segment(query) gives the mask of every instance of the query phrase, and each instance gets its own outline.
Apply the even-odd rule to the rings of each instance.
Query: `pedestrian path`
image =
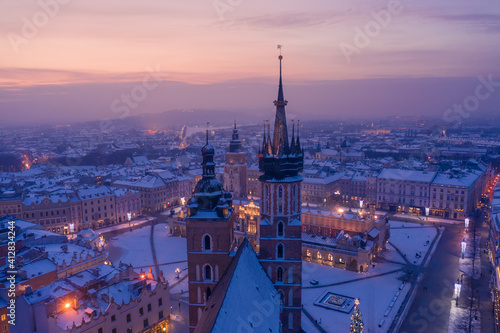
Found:
[[[406,264],[411,265],[413,265],[399,249],[398,247],[393,244],[393,243],[389,241],[388,243],[392,246],[401,257],[406,263]]]

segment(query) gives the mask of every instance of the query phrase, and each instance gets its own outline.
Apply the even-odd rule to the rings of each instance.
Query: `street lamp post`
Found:
[[[128,211],[127,216],[129,224],[129,229],[131,226],[131,220],[132,214],[133,213],[129,212]]]
[[[457,308],[458,306],[458,302],[461,289],[461,284],[459,280],[459,278],[457,278],[457,280],[455,284],[454,285],[455,291],[456,303]]]
[[[469,222],[470,222],[469,218],[465,218],[465,228],[468,229],[469,227]]]
[[[464,238],[461,243],[461,251],[462,259],[464,259],[465,252],[467,244],[466,243]]]
[[[360,207],[361,210],[363,207],[364,201],[362,200],[359,201]]]
[[[181,270],[178,268],[177,267],[175,271],[176,275],[176,279],[179,279],[180,277]]]

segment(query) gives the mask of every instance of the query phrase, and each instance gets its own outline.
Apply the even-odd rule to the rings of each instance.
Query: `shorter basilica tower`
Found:
[[[202,178],[195,187],[193,195],[189,200],[187,206],[186,230],[188,266],[189,300],[189,331],[193,332],[201,316],[205,306],[216,285],[232,260],[231,253],[233,242],[233,225],[236,215],[232,214],[232,198],[230,193],[223,190],[222,185],[215,176],[214,149],[208,142],[208,129],[207,131],[206,144],[202,149],[203,160],[202,164],[203,172]]]
[[[226,191],[232,193],[234,198],[241,198],[246,197],[247,189],[246,191],[247,177],[247,165],[245,159],[245,154],[242,150],[238,132],[235,121],[231,142],[230,140],[229,150],[225,155],[226,158],[224,168],[224,186]]]

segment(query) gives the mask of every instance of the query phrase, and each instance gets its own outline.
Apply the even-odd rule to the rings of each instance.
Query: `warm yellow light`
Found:
[[[66,303],[65,306],[67,308],[71,307],[70,306],[70,303]]]
[[[141,277],[141,279],[144,279],[145,278],[145,274],[142,274]]]

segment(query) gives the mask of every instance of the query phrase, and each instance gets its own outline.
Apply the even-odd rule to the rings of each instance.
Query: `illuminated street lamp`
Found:
[[[469,228],[469,218],[466,218],[465,221],[465,228]]]
[[[129,212],[128,211],[127,216],[129,224],[129,229],[131,225],[130,226],[131,222],[130,224],[131,220],[132,214],[133,213]]]
[[[458,300],[460,295],[461,289],[461,285],[458,278],[455,284],[454,285],[454,295],[456,298],[456,305],[458,308]]]
[[[360,207],[362,210],[363,206],[364,201],[362,200],[359,201]]]
[[[179,268],[176,268],[175,272],[176,274],[176,279],[180,279],[179,278],[181,271]]]
[[[429,207],[425,207],[425,212],[426,216],[429,216],[430,210],[430,208]]]

